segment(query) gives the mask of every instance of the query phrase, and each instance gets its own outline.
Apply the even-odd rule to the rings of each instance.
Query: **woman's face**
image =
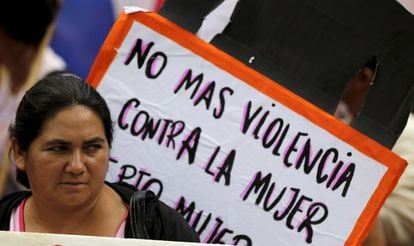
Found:
[[[13,147],[15,151],[17,168],[26,171],[30,184],[33,195],[33,199],[43,203],[47,203],[58,208],[67,207],[83,207],[91,203],[97,199],[103,186],[108,165],[109,155],[109,147],[104,130],[103,124],[98,115],[85,106],[76,105],[65,108],[53,117],[45,121],[43,126],[39,135],[31,144],[28,151],[24,152],[13,143]]]

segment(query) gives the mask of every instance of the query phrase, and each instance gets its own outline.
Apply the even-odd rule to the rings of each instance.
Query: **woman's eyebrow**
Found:
[[[93,138],[88,140],[83,143],[87,144],[96,143],[105,142],[105,139],[101,137],[95,137]]]
[[[59,144],[68,145],[71,143],[67,141],[62,139],[53,139],[48,141],[44,144],[47,145],[52,145]]]

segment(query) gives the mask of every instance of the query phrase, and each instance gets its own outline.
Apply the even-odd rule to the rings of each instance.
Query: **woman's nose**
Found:
[[[75,174],[79,174],[83,173],[86,169],[85,162],[84,154],[79,150],[75,150],[72,154],[70,159],[67,165],[66,166],[65,171],[71,173]]]

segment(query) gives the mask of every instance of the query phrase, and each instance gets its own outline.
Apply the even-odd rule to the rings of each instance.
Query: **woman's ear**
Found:
[[[25,159],[26,152],[20,147],[16,140],[17,139],[12,139],[12,150],[15,162],[16,168],[22,171],[24,171],[26,170]]]

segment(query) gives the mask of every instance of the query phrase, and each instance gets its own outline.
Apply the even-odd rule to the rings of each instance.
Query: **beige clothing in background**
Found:
[[[414,245],[414,116],[412,113],[402,134],[393,149],[394,152],[403,158],[408,161],[408,165],[396,187],[387,199],[380,211],[379,219],[381,220],[386,239],[388,245]]]

